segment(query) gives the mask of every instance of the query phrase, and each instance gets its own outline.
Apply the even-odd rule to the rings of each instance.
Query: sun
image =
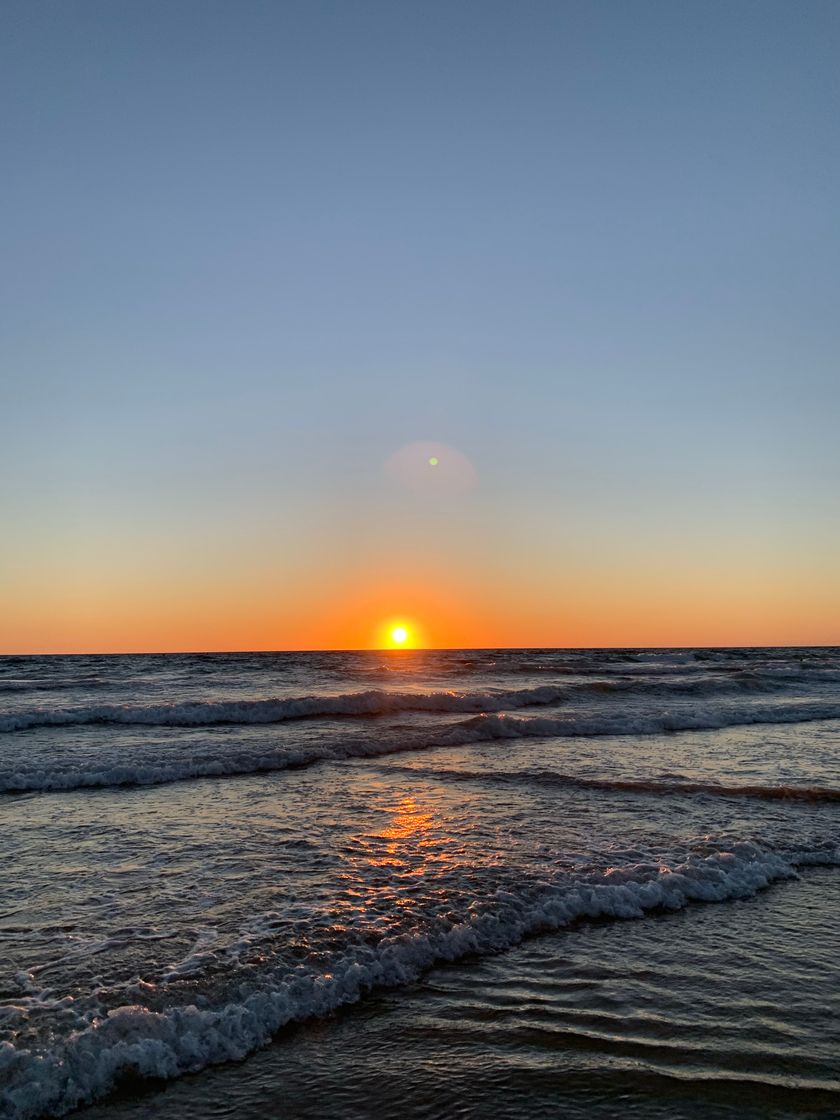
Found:
[[[428,645],[426,628],[414,617],[405,613],[394,613],[382,618],[371,635],[371,648],[382,650],[403,651],[422,649]]]

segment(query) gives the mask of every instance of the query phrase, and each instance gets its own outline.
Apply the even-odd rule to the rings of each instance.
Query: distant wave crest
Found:
[[[657,734],[755,724],[791,723],[840,718],[840,705],[817,702],[788,702],[720,711],[695,710],[581,715],[573,712],[551,716],[515,716],[486,712],[465,720],[414,730],[390,729],[379,737],[337,736],[318,744],[238,745],[212,743],[200,749],[195,743],[185,744],[181,754],[177,744],[167,744],[166,750],[132,756],[128,761],[117,755],[87,757],[83,760],[61,756],[39,761],[22,757],[0,772],[0,792],[15,793],[131,785],[145,786],[206,777],[214,778],[299,768],[327,761],[374,757],[496,740]],[[440,694],[413,699],[440,702]],[[377,710],[396,713],[407,709],[396,706]],[[447,710],[432,706],[418,710]],[[464,699],[453,693],[453,701]]]
[[[542,687],[492,692],[402,692],[386,690],[371,690],[344,694],[231,701],[189,702],[155,705],[111,705],[83,706],[59,709],[41,708],[0,716],[0,732],[12,732],[39,727],[52,727],[118,724],[151,726],[196,727],[230,724],[272,724],[290,720],[326,717],[359,717],[385,715],[402,712],[475,713],[560,703],[567,697],[566,690],[546,685]]]
[[[66,707],[39,707],[0,714],[0,733],[10,733],[38,728],[103,725],[206,727],[230,724],[261,725],[302,719],[372,717],[406,712],[449,713],[498,713],[522,708],[556,706],[580,697],[639,696],[717,696],[777,692],[785,679],[749,671],[730,676],[711,675],[693,679],[653,680],[626,677],[515,689],[496,688],[479,691],[441,691],[429,692],[377,689],[339,694],[210,701],[184,701],[167,704],[108,704]]]

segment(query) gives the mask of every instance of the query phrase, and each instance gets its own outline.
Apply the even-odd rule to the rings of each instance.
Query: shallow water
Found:
[[[364,1116],[580,1116],[839,1115],[838,972],[834,958],[840,799],[840,650],[488,651],[0,659],[0,783],[4,831],[0,1075],[3,1115],[30,1118],[112,1096],[88,1114]],[[160,1090],[119,1089],[126,1077],[175,1078]]]
[[[840,1014],[835,927],[840,889],[834,870],[810,870],[801,881],[720,907],[697,907],[628,924],[584,922],[562,933],[529,940],[509,952],[432,970],[419,985],[370,999],[348,1011],[291,1029],[250,1060],[144,1090],[135,1083],[109,1104],[86,1111],[87,1120],[131,1120],[153,1116],[165,1120],[236,1116],[244,1120],[284,1115],[315,1119],[326,1115],[427,1120],[437,1117],[613,1117],[617,1115],[657,1118],[836,1116]],[[776,981],[776,973],[797,981],[795,992]]]

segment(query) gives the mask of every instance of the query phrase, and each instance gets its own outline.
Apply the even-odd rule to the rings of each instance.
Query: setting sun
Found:
[[[425,625],[418,621],[418,616],[411,614],[394,612],[389,615],[384,615],[371,635],[369,648],[384,650],[412,650],[429,648],[429,633]]]

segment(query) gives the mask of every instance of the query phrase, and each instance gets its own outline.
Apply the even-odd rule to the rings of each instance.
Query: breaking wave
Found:
[[[745,671],[732,677],[706,676],[698,679],[654,680],[631,678],[604,679],[564,685],[546,685],[529,688],[467,691],[406,692],[378,689],[332,695],[211,701],[186,701],[168,704],[110,704],[59,708],[41,707],[0,715],[0,734],[39,728],[104,725],[187,727],[208,727],[228,724],[263,725],[303,719],[370,717],[406,712],[449,713],[496,713],[514,709],[558,705],[580,697],[637,696],[702,696],[778,692],[779,678]]]
[[[286,1023],[325,1016],[342,1005],[353,1004],[375,989],[403,987],[438,963],[454,961],[467,955],[499,952],[535,934],[559,930],[582,918],[637,919],[654,910],[679,910],[691,904],[749,898],[774,882],[797,877],[796,865],[837,864],[837,849],[816,848],[782,854],[751,843],[729,843],[725,848],[709,840],[694,845],[670,865],[651,860],[578,876],[565,872],[517,893],[499,890],[488,900],[489,906],[459,919],[436,917],[425,932],[382,937],[375,945],[347,945],[317,970],[310,967],[289,971],[267,968],[258,990],[211,1005],[182,1005],[155,1012],[139,1004],[122,1006],[93,1017],[89,1025],[43,1049],[18,1048],[0,1042],[0,1078],[5,1086],[0,1101],[9,1120],[30,1120],[47,1112],[58,1116],[107,1094],[125,1074],[168,1079],[215,1064],[240,1059],[264,1044]]]
[[[418,730],[392,729],[380,738],[365,738],[358,734],[315,745],[260,745],[212,743],[203,747],[188,743],[181,748],[172,743],[164,752],[134,749],[130,756],[84,756],[19,757],[0,773],[0,793],[55,791],[114,786],[147,786],[200,778],[217,778],[306,767],[318,763],[355,758],[367,758],[496,740],[642,735],[758,724],[777,724],[840,719],[840,705],[817,702],[788,702],[717,711],[694,710],[581,715],[576,713],[547,717],[528,717],[484,713],[465,720]],[[465,698],[452,694],[434,694],[413,699],[440,702],[440,696],[451,696],[454,702]],[[407,710],[397,706],[376,714]],[[442,711],[431,706],[422,710]]]
[[[52,727],[119,724],[150,726],[197,727],[230,724],[272,724],[291,720],[330,717],[357,717],[387,715],[403,712],[482,712],[560,703],[566,696],[566,690],[548,686],[495,692],[462,693],[447,691],[426,693],[373,690],[344,694],[232,701],[192,702],[158,705],[105,705],[59,709],[43,708],[0,716],[0,732],[11,732],[39,727]]]

